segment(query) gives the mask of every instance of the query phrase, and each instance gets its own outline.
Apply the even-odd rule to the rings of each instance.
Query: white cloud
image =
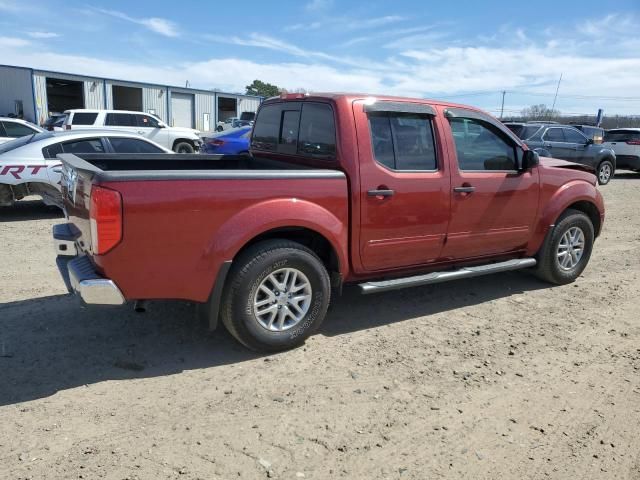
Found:
[[[0,11],[3,11],[13,13],[21,12],[21,11],[25,10],[25,7],[17,2],[13,0],[0,0]]]
[[[37,39],[46,39],[55,38],[60,36],[60,34],[54,32],[42,31],[29,31],[31,32],[26,32],[27,35],[32,38]]]
[[[323,29],[329,29],[333,31],[343,31],[371,29],[394,23],[400,22],[406,20],[406,18],[398,15],[387,15],[387,16],[367,18],[339,17],[306,23],[300,23],[291,25],[284,27],[284,31],[316,30]]]
[[[6,37],[0,36],[0,47],[11,48],[18,48],[28,46],[32,43],[28,40],[19,38],[11,37]]]
[[[180,34],[177,25],[173,22],[169,20],[157,17],[143,18],[136,18],[119,11],[96,8],[95,11],[116,18],[144,26],[150,30],[161,35],[169,37],[178,37]]]

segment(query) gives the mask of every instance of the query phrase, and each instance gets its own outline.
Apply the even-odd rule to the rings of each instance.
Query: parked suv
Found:
[[[193,153],[199,151],[201,141],[198,130],[179,127],[171,127],[155,116],[147,113],[121,110],[103,110],[76,109],[64,111],[67,116],[64,125],[67,130],[75,128],[88,129],[86,128],[113,129],[135,133],[142,135],[166,148],[178,153]]]
[[[605,134],[604,139],[603,146],[614,151],[616,155],[617,168],[621,168],[628,169],[640,172],[640,128],[621,128],[608,130]]]
[[[539,127],[534,134],[524,140],[528,147],[538,152],[541,156],[557,158],[590,166],[595,169],[600,186],[607,184],[613,176],[616,166],[616,156],[614,151],[602,145],[596,145],[592,139],[588,138],[580,131],[573,127],[559,124],[538,124],[532,126]]]

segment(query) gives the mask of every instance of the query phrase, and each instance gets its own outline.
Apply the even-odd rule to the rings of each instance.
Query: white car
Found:
[[[620,128],[618,129],[612,129],[605,132],[604,139],[602,146],[610,149],[614,151],[616,155],[616,169],[627,169],[636,171],[640,171],[640,128]]]
[[[45,130],[29,122],[16,118],[0,117],[0,144],[4,143],[17,138],[42,132]]]
[[[173,154],[173,152],[139,135],[111,130],[98,130],[94,129],[59,132],[41,132],[15,139],[0,145],[0,206],[11,206],[13,202],[30,195],[39,195],[47,205],[61,206],[60,186],[62,165],[57,155],[61,153],[164,153]]]
[[[161,145],[178,153],[195,153],[199,151],[201,141],[198,130],[178,127],[171,127],[155,116],[142,112],[119,110],[105,110],[75,109],[64,111],[67,117],[63,126],[67,130],[78,128],[85,129],[90,128],[109,129],[113,128],[122,131],[140,134]]]

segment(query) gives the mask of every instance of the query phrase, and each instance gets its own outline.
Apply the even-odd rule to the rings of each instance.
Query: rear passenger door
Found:
[[[138,130],[138,126],[137,119],[135,114],[125,113],[107,113],[105,117],[105,126],[108,127],[137,134],[139,129]]]
[[[438,131],[442,128],[431,106],[417,103],[378,101],[372,105],[359,100],[353,104],[358,140],[360,179],[360,216],[359,253],[362,266],[366,271],[380,271],[403,267],[424,265],[439,260],[444,243],[450,209],[450,180],[444,147],[439,140]]]
[[[442,254],[444,260],[452,260],[491,256],[518,250],[524,248],[531,237],[537,213],[539,190],[539,178],[537,167],[523,172],[518,172],[517,167],[524,151],[515,140],[492,118],[481,113],[460,108],[454,108],[444,111],[450,126],[449,132],[450,154],[456,161],[451,170],[451,218],[447,233],[447,239]]]

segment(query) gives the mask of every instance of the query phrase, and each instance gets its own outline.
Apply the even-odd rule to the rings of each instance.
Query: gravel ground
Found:
[[[152,303],[147,314],[135,314],[131,308],[84,308],[66,295],[55,266],[50,229],[61,220],[57,212],[31,200],[0,213],[0,478],[214,479],[255,478],[521,479],[525,478],[640,479],[640,255],[640,175],[622,174],[602,189],[609,214],[586,273],[575,284],[553,288],[524,273],[509,273],[363,298],[350,288],[333,306],[323,327],[303,348],[272,356],[255,355],[238,346],[223,329],[209,335],[193,317],[194,306],[182,303]]]

